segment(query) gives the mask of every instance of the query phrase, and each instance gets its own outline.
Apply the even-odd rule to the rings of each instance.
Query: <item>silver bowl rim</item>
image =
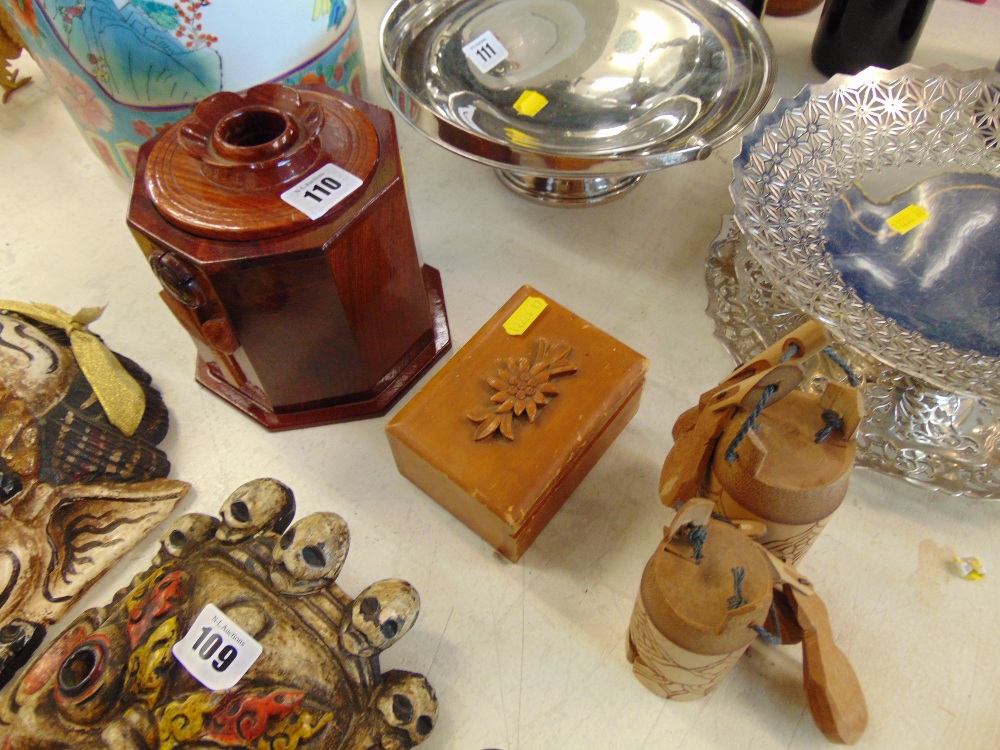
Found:
[[[681,148],[659,151],[646,145],[632,150],[588,156],[584,154],[568,154],[524,147],[474,131],[455,120],[443,117],[403,84],[389,60],[386,42],[397,16],[405,15],[414,7],[432,3],[446,5],[449,9],[463,3],[473,4],[478,0],[395,0],[382,18],[379,30],[379,45],[381,76],[384,90],[391,105],[404,120],[435,143],[454,153],[497,169],[564,178],[642,174],[694,160],[706,158],[716,148],[740,133],[759,115],[771,97],[776,79],[775,53],[770,39],[758,18],[744,6],[734,0],[697,0],[723,9],[749,31],[751,41],[761,52],[763,83],[737,120],[724,130],[707,138],[695,132]],[[417,108],[417,116],[412,118],[400,109],[391,87],[400,89]],[[573,168],[561,167],[560,160],[573,160]],[[472,144],[479,150],[469,150]]]

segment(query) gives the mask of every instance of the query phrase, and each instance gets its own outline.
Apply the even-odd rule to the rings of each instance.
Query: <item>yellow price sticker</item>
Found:
[[[516,101],[513,106],[518,113],[532,118],[548,104],[548,99],[540,93],[529,89],[522,92],[522,93]]]
[[[887,220],[889,227],[896,232],[900,234],[905,234],[931,217],[929,212],[922,207],[915,204],[912,204],[895,214]]]
[[[505,129],[505,133],[512,143],[519,146],[532,147],[537,146],[539,142],[538,139],[514,128],[506,127]]]
[[[538,297],[528,297],[521,304],[503,324],[504,329],[510,336],[518,336],[524,334],[547,306],[546,300]]]

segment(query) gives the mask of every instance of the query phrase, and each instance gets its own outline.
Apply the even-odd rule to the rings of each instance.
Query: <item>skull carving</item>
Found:
[[[435,692],[425,677],[419,674],[397,670],[393,670],[383,675],[384,681],[376,688],[373,698],[373,704],[382,719],[381,746],[387,750],[411,748],[423,741],[434,727],[437,718],[438,706]]]
[[[352,602],[348,613],[340,627],[340,643],[346,651],[357,656],[370,657],[376,655],[393,644],[413,626],[419,612],[420,602],[416,591],[408,582],[397,579],[387,579],[371,584]]]
[[[271,582],[279,590],[285,593],[311,593],[336,579],[348,553],[350,536],[347,524],[339,515],[329,512],[311,514],[292,525],[274,547],[270,573]]]
[[[219,520],[212,515],[191,513],[178,518],[160,540],[160,552],[158,561],[165,561],[169,559],[181,557],[191,546],[200,544],[214,536],[220,524]]]
[[[273,531],[279,534],[285,531],[294,516],[295,508],[294,495],[290,488],[275,479],[262,478],[249,481],[237,488],[225,501],[220,513],[222,521],[216,533],[216,539],[228,543],[237,543],[250,538],[265,530]]]

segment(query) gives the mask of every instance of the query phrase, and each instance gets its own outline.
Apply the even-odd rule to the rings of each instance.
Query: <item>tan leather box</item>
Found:
[[[399,471],[511,560],[516,562],[631,419],[638,407],[648,365],[647,359],[535,289],[522,287],[387,425],[387,434]]]

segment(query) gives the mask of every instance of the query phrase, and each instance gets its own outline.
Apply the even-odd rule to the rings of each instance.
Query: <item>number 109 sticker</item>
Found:
[[[211,691],[227,690],[236,685],[263,652],[262,645],[238,626],[220,610],[212,604],[207,604],[182,639],[173,646],[172,653],[194,678]]]
[[[319,219],[364,183],[356,176],[332,164],[327,164],[281,194],[281,199],[314,220]]]

